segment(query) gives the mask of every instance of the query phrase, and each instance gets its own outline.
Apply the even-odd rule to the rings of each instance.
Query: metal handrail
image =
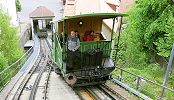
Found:
[[[133,76],[138,79],[136,83],[136,85],[137,89],[136,87],[137,90],[141,88],[142,90],[143,86],[139,86],[142,84],[140,84],[140,80],[142,79],[146,82],[152,84],[161,88],[165,88],[164,89],[169,91],[173,93],[174,95],[174,89],[169,88],[160,84],[148,79],[141,76],[135,74],[123,69],[123,68],[116,66],[114,67],[118,70],[120,70],[120,74],[118,75],[119,74],[115,75],[115,74],[112,75],[119,76],[118,80],[121,81],[123,80],[123,72]],[[160,93],[158,96],[154,94],[153,94],[156,98],[157,96],[157,99],[161,98],[160,95]]]
[[[137,75],[128,71],[124,70],[123,68],[117,67],[116,68],[123,70],[123,71],[128,73],[139,78],[149,82],[156,85],[160,86],[172,91],[173,93],[174,91],[174,90],[160,84],[150,80],[139,75]]]
[[[2,71],[1,70],[0,75],[10,68],[17,63],[24,57],[28,54],[27,53],[29,53],[33,48],[32,46],[26,53],[22,55],[22,57],[21,57],[16,61],[6,68]]]
[[[33,51],[33,47],[31,47],[26,53],[22,55],[19,59],[9,66],[4,69],[4,70],[0,72],[0,91],[2,91],[2,90],[9,82],[12,78],[14,75],[15,77],[15,75],[23,64],[25,63],[25,59],[26,61],[27,59],[31,54]],[[15,70],[13,70],[9,72],[8,71],[13,68],[15,67]],[[3,77],[4,75],[8,77]]]

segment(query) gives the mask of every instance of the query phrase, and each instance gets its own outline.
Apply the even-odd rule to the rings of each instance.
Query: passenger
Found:
[[[68,54],[68,62],[69,66],[68,64],[69,68],[73,69],[71,68],[73,67],[75,62],[77,61],[79,57],[78,50],[80,46],[80,43],[79,38],[77,38],[74,31],[71,31],[71,35],[67,38]]]
[[[101,37],[100,33],[96,33],[94,36],[94,41],[100,41],[100,37]]]
[[[75,32],[73,31],[71,31],[71,35],[69,36],[68,36],[67,40],[68,46],[68,50],[75,52],[75,51],[79,49],[80,45],[80,42],[78,37],[77,39]]]
[[[80,41],[80,34],[79,36],[78,31],[75,31],[76,38],[77,37],[78,37]]]
[[[94,31],[86,31],[84,37],[84,41],[87,41],[88,42],[93,40],[93,34],[92,36],[93,32]],[[92,33],[92,34],[91,35],[91,33]]]

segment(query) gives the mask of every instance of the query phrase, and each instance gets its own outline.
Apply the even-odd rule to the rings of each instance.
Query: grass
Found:
[[[156,97],[161,95],[162,88],[158,86],[146,81],[142,83],[140,83],[140,87],[137,89],[137,80],[136,82],[137,77],[132,75],[125,72],[122,73],[123,78],[122,76],[122,82],[126,83],[127,84],[131,87],[135,89],[136,89],[142,93],[148,96],[153,99],[157,99],[158,98]],[[163,69],[156,64],[150,64],[149,66],[140,68],[128,67],[123,68],[123,69],[135,74],[143,77],[149,80],[151,80],[157,83],[161,84],[163,83],[164,75]],[[164,94],[164,99],[167,100],[174,100],[174,93],[171,92],[166,90]],[[173,88],[174,85],[172,85],[174,82],[174,76],[170,75],[167,86],[171,88]],[[120,70],[116,69],[113,73],[114,74],[113,77],[117,79],[120,74]]]

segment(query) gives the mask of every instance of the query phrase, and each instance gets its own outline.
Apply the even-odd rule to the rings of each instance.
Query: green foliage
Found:
[[[15,1],[16,5],[16,9],[18,13],[19,12],[23,9],[22,8],[19,0],[17,0]]]
[[[10,17],[6,15],[6,14],[1,11],[0,12],[0,26],[1,30],[0,37],[0,49],[2,58],[6,60],[3,61],[7,60],[5,61],[9,64],[10,64],[17,60],[23,53],[19,48],[18,45],[18,38],[16,32],[17,34],[17,30],[16,28],[11,26],[10,23]]]
[[[174,42],[174,3],[170,0],[137,0],[135,5],[130,9],[129,15],[126,20],[127,22],[127,27],[121,35],[119,47],[118,58],[118,62],[121,66],[125,67],[125,69],[131,72],[147,78],[156,82],[162,84],[162,83],[164,76],[164,72],[163,70],[157,62],[160,57],[168,58],[170,55],[171,49]],[[152,91],[160,94],[161,88],[157,87],[155,89],[149,84],[148,84],[143,87],[149,89],[149,91]],[[173,82],[174,78],[171,74],[168,81],[170,86],[168,86],[173,88]],[[165,97],[170,98],[172,93],[170,93]],[[150,96],[151,95],[142,90],[142,92]],[[130,78],[130,75],[125,76]],[[117,71],[114,72],[117,74]]]
[[[3,54],[0,52],[0,73],[7,65],[7,61]]]
[[[23,53],[18,47],[18,38],[16,32],[17,34],[17,32],[16,28],[11,26],[10,23],[10,17],[6,14],[0,10],[0,31],[1,29],[0,34],[0,72],[4,70],[7,66],[11,64],[21,57]],[[15,70],[12,70],[17,68],[15,67],[17,66],[13,66],[13,67],[14,68],[6,71],[6,72],[1,75],[1,78],[6,78],[4,79],[3,80],[2,82],[1,79],[0,80],[1,81],[0,84],[0,88],[2,87],[11,79],[8,74]],[[15,74],[14,72],[13,74]]]
[[[156,56],[169,57],[173,42],[174,42],[174,4],[169,0],[137,0],[137,2],[134,7],[130,10],[129,15],[127,19],[127,27],[121,37],[121,41],[120,45],[121,49],[118,54],[120,58],[119,63],[124,64],[126,64],[126,66],[131,66],[144,68],[146,66],[150,63],[156,63]]]
[[[147,46],[157,50],[157,54],[164,57],[169,57],[172,45],[174,41],[174,18],[173,14],[174,10],[173,8],[174,6],[168,5],[167,6],[160,15],[157,19],[148,26],[149,31],[146,32],[145,37],[146,44]]]

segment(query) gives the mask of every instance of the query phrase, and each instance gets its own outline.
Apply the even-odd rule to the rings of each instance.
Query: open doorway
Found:
[[[33,20],[33,24],[34,32],[35,34],[38,30],[38,20]]]

